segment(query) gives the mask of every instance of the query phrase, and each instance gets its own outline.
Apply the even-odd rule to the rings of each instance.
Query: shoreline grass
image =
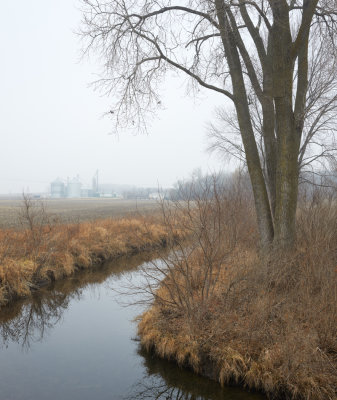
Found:
[[[121,257],[165,247],[170,240],[175,240],[175,236],[180,234],[167,231],[158,217],[154,214],[145,217],[140,215],[121,218],[109,219],[87,222],[64,224],[45,223],[44,216],[40,213],[39,220],[35,219],[34,223],[27,228],[18,230],[10,229],[0,229],[0,307],[5,305],[18,298],[28,296],[35,290],[51,281],[62,279],[73,274],[78,270],[88,269],[100,264],[104,261],[117,259]]]
[[[28,200],[21,216],[25,229],[0,230],[0,306],[30,294],[46,283],[72,275],[77,271],[91,268],[103,261],[157,249],[158,263],[148,266],[145,272],[147,279],[143,292],[153,297],[150,306],[139,319],[138,331],[142,347],[223,384],[234,384],[263,392],[271,399],[336,400],[337,384],[337,209],[334,199],[303,201],[299,204],[297,219],[298,233],[295,248],[286,254],[275,250],[260,255],[257,247],[258,239],[252,203],[248,196],[226,190],[220,193],[208,191],[178,203],[162,204],[162,214],[140,215],[73,224],[51,223],[42,209],[33,209]],[[168,247],[167,255],[159,255],[162,247]],[[149,286],[152,277],[156,285]]]
[[[334,201],[304,202],[299,205],[297,242],[294,249],[287,254],[276,250],[262,256],[258,251],[256,228],[251,208],[243,201],[239,208],[233,199],[222,199],[221,208],[207,200],[196,205],[197,213],[194,212],[195,240],[191,242],[185,254],[175,254],[156,267],[163,268],[165,276],[156,292],[151,305],[139,318],[138,333],[144,348],[181,365],[190,367],[197,373],[210,377],[223,385],[234,384],[263,392],[271,399],[336,400],[337,393],[337,208]],[[216,208],[225,228],[215,232],[213,222],[207,226],[203,215],[207,212],[211,222],[216,220],[211,214]],[[232,236],[238,237],[231,251],[221,253],[217,244]],[[205,296],[206,287],[211,295]],[[213,270],[209,275],[211,263]]]

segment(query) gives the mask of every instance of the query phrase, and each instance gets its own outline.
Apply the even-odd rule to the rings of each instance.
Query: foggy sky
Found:
[[[99,169],[101,182],[132,184],[140,186],[171,186],[177,179],[187,177],[196,167],[202,167],[203,171],[214,171],[226,166],[213,155],[206,154],[206,124],[212,117],[214,107],[224,101],[223,96],[206,91],[195,101],[187,96],[183,79],[170,77],[163,86],[162,102],[166,109],[159,112],[158,117],[149,128],[149,135],[133,135],[123,132],[111,135],[113,127],[110,120],[102,117],[112,103],[112,99],[104,97],[87,85],[96,79],[100,69],[95,59],[80,61],[80,38],[74,33],[79,26],[81,16],[78,0],[17,0],[2,2],[0,20],[0,48],[1,52],[0,75],[1,84],[0,99],[0,128],[2,143],[1,150],[0,193],[48,190],[49,183],[57,177],[66,178],[79,174],[83,184],[90,184],[94,172]]]

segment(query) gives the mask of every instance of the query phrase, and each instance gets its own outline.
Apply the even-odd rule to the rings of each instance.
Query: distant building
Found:
[[[129,185],[105,183],[98,183],[98,170],[93,178],[91,185],[89,184],[83,185],[80,179],[79,175],[71,179],[63,180],[59,178],[52,182],[51,183],[51,198],[90,198],[101,197],[119,199],[162,199],[164,195],[158,193],[155,188],[141,188]]]
[[[165,196],[161,193],[157,192],[154,192],[150,193],[148,197],[149,199],[158,200],[162,200],[164,197]]]
[[[97,197],[99,196],[94,196],[97,194],[90,188],[81,188],[81,197],[86,198]]]
[[[65,197],[65,185],[63,181],[61,179],[57,178],[56,180],[51,183],[51,197],[54,198],[61,198]]]
[[[80,198],[81,196],[81,189],[82,185],[80,181],[78,175],[77,177],[70,180],[67,185],[67,197],[70,198]]]

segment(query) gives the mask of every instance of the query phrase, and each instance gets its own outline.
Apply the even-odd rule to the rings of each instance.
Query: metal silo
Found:
[[[65,184],[59,178],[57,179],[51,183],[51,197],[54,198],[61,198],[65,196]]]
[[[70,198],[77,198],[81,197],[81,183],[78,177],[76,177],[69,181],[67,187],[67,197]]]

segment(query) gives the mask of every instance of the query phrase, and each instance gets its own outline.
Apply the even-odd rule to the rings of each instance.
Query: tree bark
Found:
[[[276,201],[274,227],[275,231],[275,235],[274,242],[277,246],[288,247],[293,245],[295,238],[295,228],[298,186],[298,162],[299,140],[295,127],[295,121],[293,109],[293,78],[294,60],[291,55],[292,43],[289,21],[289,13],[287,3],[282,0],[275,0],[272,6],[273,10],[274,22],[271,34],[271,42],[273,66],[273,93],[275,108],[275,113],[277,140],[277,161],[276,184]]]
[[[234,36],[227,18],[224,3],[220,0],[216,0],[216,5],[221,37],[223,43],[232,81],[234,102],[236,110],[247,162],[248,169],[253,189],[257,219],[261,242],[261,246],[265,248],[270,246],[273,240],[274,234],[272,217],[269,202],[267,190],[262,170],[257,146],[251,121],[247,96],[240,59]]]

